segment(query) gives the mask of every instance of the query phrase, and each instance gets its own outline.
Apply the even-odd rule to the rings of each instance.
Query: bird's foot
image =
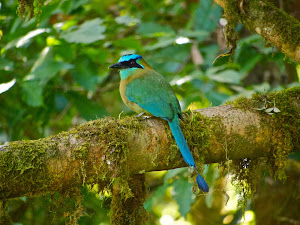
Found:
[[[142,112],[137,115],[134,116],[138,118],[139,117],[140,117],[146,113]]]
[[[141,119],[141,120],[145,120],[151,118],[151,116],[143,116],[145,113],[144,112],[139,113],[138,115],[135,115],[135,117]],[[142,116],[143,116],[143,117]]]

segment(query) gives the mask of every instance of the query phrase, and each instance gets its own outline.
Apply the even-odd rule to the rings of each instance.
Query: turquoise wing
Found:
[[[181,113],[181,109],[178,100],[173,91],[170,85],[163,76],[156,72],[152,70],[153,71],[148,71],[144,74],[128,83],[126,89],[126,95],[129,101],[134,102],[154,116],[162,118],[171,122],[176,116],[176,118],[180,117]]]

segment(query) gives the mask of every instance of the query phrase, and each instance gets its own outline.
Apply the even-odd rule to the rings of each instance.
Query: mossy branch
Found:
[[[38,195],[46,192],[63,191],[69,190],[79,185],[90,184],[98,184],[99,191],[109,188],[111,184],[117,184],[121,189],[127,187],[121,183],[132,176],[147,171],[164,170],[186,166],[177,147],[166,122],[160,119],[154,118],[144,120],[133,117],[128,117],[117,119],[109,117],[92,121],[56,135],[37,140],[14,141],[0,146],[0,200],[26,195]],[[300,88],[294,88],[265,95],[254,95],[251,99],[241,98],[227,105],[203,109],[185,113],[181,126],[188,143],[199,167],[201,163],[223,162],[227,160],[234,159],[268,157],[274,159],[274,168],[282,168],[284,160],[289,153],[300,149],[299,131],[300,127]],[[273,108],[275,103],[280,112],[270,115],[263,110],[255,109],[262,107]]]
[[[219,5],[224,8],[224,11],[228,18],[227,19],[235,21],[239,20],[241,23],[251,31],[257,33],[270,42],[277,48],[288,56],[295,60],[296,62],[300,63],[300,23],[298,20],[276,7],[271,3],[265,0],[253,0],[249,1],[241,0],[213,0]]]

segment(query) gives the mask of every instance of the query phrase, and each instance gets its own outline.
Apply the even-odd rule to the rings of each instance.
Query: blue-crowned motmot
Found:
[[[127,55],[123,55],[116,64],[111,65],[109,68],[119,69],[121,78],[120,87],[120,92],[122,100],[129,108],[138,113],[146,113],[163,119],[168,121],[171,130],[185,162],[197,172],[197,183],[200,189],[205,192],[209,192],[209,188],[206,182],[199,174],[193,157],[190,151],[183,134],[179,125],[179,118],[181,118],[181,109],[177,98],[173,92],[170,85],[163,76],[151,68],[147,62],[139,55],[135,54],[129,54]]]

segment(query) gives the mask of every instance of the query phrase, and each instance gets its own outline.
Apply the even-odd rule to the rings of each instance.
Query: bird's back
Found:
[[[121,95],[124,102],[132,109],[137,112],[144,112],[145,110],[155,116],[171,121],[176,117],[181,114],[181,111],[179,103],[170,85],[162,75],[151,69],[146,70],[140,70],[140,73],[135,74],[129,77],[125,80],[121,81],[120,88]]]

